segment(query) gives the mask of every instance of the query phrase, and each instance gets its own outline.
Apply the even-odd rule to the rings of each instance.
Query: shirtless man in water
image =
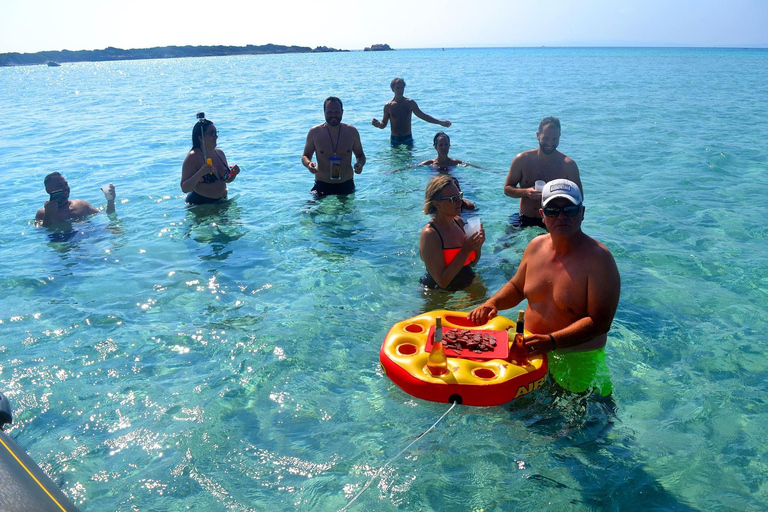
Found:
[[[341,123],[343,112],[343,106],[341,100],[336,97],[328,97],[324,103],[324,113],[326,122],[311,128],[308,133],[302,158],[302,163],[315,177],[314,187],[311,192],[318,195],[341,195],[350,194],[355,191],[354,177],[353,173],[360,174],[366,161],[358,130],[351,125]],[[311,160],[315,152],[317,156],[317,164]],[[352,166],[352,154],[355,155],[356,163]]]
[[[59,172],[52,172],[44,178],[45,191],[50,195],[50,199],[37,212],[35,220],[36,224],[46,227],[65,223],[72,220],[76,220],[100,212],[87,201],[77,199],[69,200],[70,189],[67,181]],[[113,185],[109,184],[106,213],[111,214],[115,212],[115,190]]]
[[[446,120],[439,120],[422,112],[414,100],[404,97],[405,81],[401,78],[394,78],[391,83],[391,88],[394,93],[394,98],[385,105],[383,111],[383,116],[381,121],[373,118],[372,125],[383,130],[391,119],[391,143],[393,146],[402,144],[412,146],[413,142],[411,126],[411,114],[415,114],[419,118],[430,123],[437,124],[444,127],[450,127],[452,123]]]
[[[583,190],[577,165],[572,159],[557,150],[561,131],[559,118],[547,117],[541,121],[536,135],[539,143],[539,147],[519,154],[513,159],[504,187],[505,195],[515,198],[520,198],[519,213],[514,215],[513,225],[520,228],[531,226],[545,227],[539,212],[541,201],[541,192],[535,190],[535,182],[539,180],[546,182],[559,178],[566,179],[576,183],[581,191]]]
[[[525,314],[525,328],[533,334],[523,339],[531,356],[556,350],[560,353],[603,349],[618,304],[620,292],[620,277],[614,258],[604,245],[585,234],[580,228],[585,214],[581,193],[577,184],[569,180],[559,179],[547,183],[542,192],[542,214],[548,233],[534,238],[527,246],[515,276],[486,302],[469,313],[469,319],[477,325],[484,324],[501,310],[512,308],[527,298],[528,303]]]

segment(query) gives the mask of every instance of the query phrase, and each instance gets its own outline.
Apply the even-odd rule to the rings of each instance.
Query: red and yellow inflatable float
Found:
[[[380,360],[384,373],[396,384],[410,395],[430,401],[449,403],[455,402],[475,406],[492,406],[504,404],[537,389],[547,378],[547,355],[533,357],[524,365],[513,364],[504,358],[509,351],[509,345],[487,354],[468,354],[463,350],[460,356],[450,349],[446,351],[450,371],[446,375],[433,376],[426,366],[433,335],[431,328],[435,326],[437,317],[442,317],[443,330],[458,329],[469,329],[473,331],[505,331],[515,327],[515,322],[499,315],[484,325],[476,326],[467,319],[468,312],[441,311],[429,312],[397,323],[391,328],[384,340],[380,352]]]

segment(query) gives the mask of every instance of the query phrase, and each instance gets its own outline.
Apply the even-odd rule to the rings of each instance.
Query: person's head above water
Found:
[[[451,185],[455,185],[454,178],[447,174],[441,174],[431,179],[426,188],[425,193],[425,200],[423,210],[425,214],[431,215],[437,212],[437,208],[434,203],[438,201],[444,188]]]
[[[561,133],[560,123],[559,119],[552,117],[547,117],[540,122],[539,129],[536,134],[539,145],[540,151],[547,155],[550,155],[554,153],[558,146]]]
[[[538,131],[542,133],[545,127],[551,125],[555,127],[559,131],[561,131],[561,127],[560,120],[556,117],[550,116],[541,120]]]
[[[324,111],[328,106],[328,104],[334,102],[338,103],[338,105],[339,109],[343,111],[343,104],[339,97],[330,96],[324,100],[324,105],[323,103]]]
[[[435,135],[433,139],[433,146],[436,147],[438,146],[438,143],[441,138],[445,138],[446,139],[449,146],[450,146],[450,138],[445,132],[441,131],[440,131],[435,134]]]
[[[44,186],[47,193],[51,194],[55,192],[62,191],[63,192],[58,199],[59,204],[64,204],[68,200],[70,193],[70,188],[67,181],[61,173],[53,171],[44,178]]]
[[[400,85],[401,83],[404,90],[406,84],[404,79],[402,78],[397,77],[392,80],[390,86],[393,91],[395,91],[396,86]]]
[[[202,127],[202,134],[207,134],[209,127],[214,123],[211,121],[206,119],[202,119],[195,124],[193,128],[192,137],[192,149],[199,149],[202,147],[201,132]]]
[[[546,207],[549,202],[557,198],[562,198],[566,199],[576,206],[581,205],[583,200],[581,192],[576,183],[566,179],[557,179],[546,183],[542,192],[542,207]]]
[[[328,126],[335,127],[339,125],[343,116],[343,105],[341,100],[337,97],[330,96],[324,102],[324,116]]]
[[[61,173],[54,171],[45,176],[44,181],[44,186],[47,188],[49,184],[53,181],[58,181],[59,178],[64,181],[65,184],[67,182],[66,181]]]

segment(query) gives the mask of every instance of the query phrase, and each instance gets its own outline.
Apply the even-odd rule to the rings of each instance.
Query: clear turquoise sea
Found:
[[[83,511],[280,510],[474,511],[549,510],[763,510],[768,508],[767,387],[768,207],[762,194],[768,189],[768,50],[729,49],[541,49],[432,50],[255,56],[70,64],[0,69],[2,216],[0,224],[0,387],[12,404],[16,420],[7,430]],[[562,118],[561,150],[577,161],[585,189],[585,231],[611,248],[622,276],[622,297],[606,348],[614,386],[615,411],[602,401],[553,394],[548,386],[519,401],[495,408],[456,407],[419,439],[451,406],[409,397],[382,374],[378,360],[380,344],[392,323],[437,308],[469,311],[511,278],[528,241],[539,232],[508,229],[517,202],[503,195],[503,181],[513,156],[535,146],[538,121],[549,114]],[[389,81],[404,76],[407,92],[427,114],[453,121],[451,155],[482,167],[455,170],[466,196],[476,203],[488,237],[478,269],[480,284],[467,293],[425,293],[417,283],[423,269],[416,246],[426,219],[420,209],[429,169],[388,172],[435,156],[431,140],[438,127],[414,119],[414,150],[391,149],[387,133],[369,125],[391,96]],[[313,179],[299,162],[307,130],[323,121],[322,101],[331,94],[344,100],[344,121],[358,126],[368,161],[352,198],[314,200],[309,193]],[[197,111],[203,110],[220,131],[219,145],[242,170],[226,207],[185,207],[178,180]],[[65,174],[73,195],[103,207],[102,183],[116,184],[117,216],[100,214],[61,234],[34,227],[32,219],[46,199],[42,178],[54,170]]]

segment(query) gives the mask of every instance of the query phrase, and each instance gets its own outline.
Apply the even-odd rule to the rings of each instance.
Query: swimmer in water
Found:
[[[475,276],[473,269],[481,257],[481,248],[485,240],[483,226],[474,234],[467,236],[464,227],[466,222],[460,217],[462,194],[451,176],[445,173],[432,178],[426,188],[425,195],[424,213],[433,215],[432,219],[422,230],[420,240],[419,253],[426,266],[426,273],[419,281],[428,288],[454,291],[463,289],[471,284]]]
[[[195,124],[192,134],[192,148],[183,162],[181,180],[181,189],[187,196],[185,202],[192,204],[203,204],[216,202],[227,198],[227,184],[232,182],[241,171],[237,165],[229,166],[224,152],[217,148],[218,131],[210,120],[202,119]],[[206,163],[205,156],[207,156],[211,164]]]
[[[422,166],[428,166],[436,168],[440,171],[447,171],[451,168],[461,165],[470,165],[460,160],[451,158],[448,155],[450,148],[450,138],[444,131],[440,131],[433,137],[433,146],[437,152],[437,158],[426,160],[417,165]]]
[[[424,161],[416,166],[428,166],[440,172],[447,172],[460,165],[478,167],[460,160],[451,158],[447,155],[450,149],[450,138],[444,131],[440,131],[433,137],[433,144],[438,154],[437,158]],[[462,199],[462,210],[473,210],[476,208],[474,204],[466,199]],[[453,179],[456,186],[461,190],[458,180],[454,177]]]
[[[67,180],[58,172],[53,172],[44,177],[44,186],[50,198],[36,214],[35,223],[40,226],[49,227],[59,224],[64,224],[68,221],[80,219],[93,214],[98,214],[99,210],[86,201],[77,199],[69,200],[70,189]],[[110,183],[105,192],[108,200],[106,210],[107,215],[115,213],[115,187]]]

